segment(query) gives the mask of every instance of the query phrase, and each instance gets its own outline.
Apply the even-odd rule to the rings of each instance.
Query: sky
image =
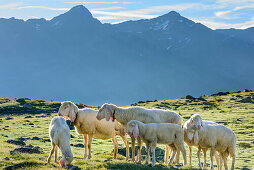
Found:
[[[173,10],[179,13],[183,16],[196,22],[199,22],[213,29],[231,28],[244,29],[250,27],[254,27],[254,0],[128,0],[124,1],[114,0],[86,0],[88,1],[80,0],[0,0],[0,18],[9,18],[13,17],[26,20],[30,18],[44,18],[48,20],[52,19],[54,17],[67,11],[71,8],[77,5],[83,5],[90,10],[94,17],[101,21],[103,23],[110,23],[114,24],[128,20],[149,19],[165,14]]]

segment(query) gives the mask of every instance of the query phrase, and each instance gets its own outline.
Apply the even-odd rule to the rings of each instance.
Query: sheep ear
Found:
[[[139,129],[137,124],[136,124],[133,131],[133,135],[136,139],[139,135]]]
[[[109,121],[111,116],[111,112],[110,109],[108,109],[107,105],[105,108],[105,115],[106,121]]]
[[[201,127],[203,127],[203,121],[201,121]]]
[[[75,108],[71,107],[71,112],[69,116],[70,117],[70,121],[73,123],[74,122],[74,118],[76,115],[75,111],[74,113],[74,109]]]
[[[194,133],[194,142],[197,146],[199,141],[198,137],[198,133],[197,129]]]

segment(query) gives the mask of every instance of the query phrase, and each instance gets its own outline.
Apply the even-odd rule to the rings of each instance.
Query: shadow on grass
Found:
[[[164,158],[165,150],[162,149],[157,147],[155,151],[156,161],[164,161]],[[126,148],[119,148],[118,151],[119,154],[124,156],[125,158],[126,154]],[[146,150],[144,146],[143,146],[141,150],[142,159],[144,160],[146,156]],[[132,158],[132,150],[130,146],[129,148],[130,158]],[[137,145],[135,148],[135,154],[137,157],[138,150]],[[151,153],[150,151],[150,156],[152,156]]]
[[[157,163],[155,167],[153,167],[152,168],[151,163],[147,165],[144,165],[136,163],[107,163],[107,165],[105,167],[108,169],[142,169],[140,170],[145,169],[151,169],[149,168],[157,169],[161,169],[159,170],[164,169],[176,169],[178,168],[169,167]]]

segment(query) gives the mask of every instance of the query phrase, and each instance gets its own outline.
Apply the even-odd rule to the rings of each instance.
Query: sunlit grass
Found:
[[[25,168],[40,169],[59,169],[60,167],[58,163],[54,163],[53,158],[50,165],[46,164],[46,160],[51,146],[50,145],[48,133],[48,128],[51,118],[56,116],[56,112],[61,102],[28,100],[16,102],[18,101],[15,99],[0,99],[0,109],[1,113],[0,128],[0,168],[1,168],[23,162],[29,162],[29,165]],[[192,100],[183,98],[179,99],[140,103],[137,105],[149,108],[157,108],[174,110],[182,116],[184,122],[193,114],[200,114],[204,119],[213,121],[225,125],[233,130],[237,137],[237,148],[236,169],[247,168],[252,169],[254,157],[254,104],[237,102],[240,99],[254,94],[254,92],[243,92],[239,93],[231,93],[227,95],[219,96],[202,96],[203,99],[198,99]],[[117,160],[113,160],[113,143],[109,140],[94,139],[92,146],[92,158],[88,160],[83,159],[84,148],[71,147],[75,158],[72,165],[82,169],[146,169],[151,167],[151,164],[147,166],[137,164],[130,161],[125,161],[125,155],[118,154]],[[24,142],[28,145],[38,146],[41,148],[42,154],[33,154],[21,153],[10,155],[10,151],[16,148],[19,148],[19,146],[7,143],[6,141],[12,139],[14,140],[20,137],[29,138]],[[37,114],[25,114],[17,113],[16,115],[2,114],[10,109],[19,111],[23,109],[23,103],[28,103],[38,110],[45,110],[45,113]],[[74,130],[70,130],[73,137],[71,140],[71,144],[83,144],[83,139],[82,135],[78,135]],[[176,168],[176,166],[163,165],[163,160],[159,160],[156,165],[156,169]],[[193,168],[198,168],[197,164],[196,149],[194,149],[192,162]],[[124,144],[118,136],[119,148],[120,149],[124,148]],[[35,136],[41,138],[38,140],[31,140]],[[10,120],[5,120],[6,116],[14,118]],[[191,168],[187,166],[185,167],[181,167],[181,169],[187,169]],[[159,145],[160,148],[164,149],[164,145]],[[208,153],[207,163],[210,163]],[[29,115],[33,118],[24,118]],[[50,111],[54,112],[51,114],[46,114]],[[10,160],[4,160],[7,156]],[[228,160],[229,166],[232,160]],[[186,145],[187,155],[188,153],[188,148]],[[180,156],[180,162],[182,162],[182,158]],[[85,106],[80,104],[79,107]],[[62,156],[60,152],[59,157]]]

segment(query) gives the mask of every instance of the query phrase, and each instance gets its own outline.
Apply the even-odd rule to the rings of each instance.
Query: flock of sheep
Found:
[[[52,118],[49,128],[49,133],[52,147],[47,161],[49,164],[52,155],[55,151],[55,163],[57,160],[58,146],[62,153],[62,157],[60,161],[60,166],[68,166],[74,158],[70,146],[70,130],[63,116],[70,119],[71,123],[75,126],[76,133],[84,135],[84,143],[85,151],[84,158],[91,159],[91,145],[93,137],[101,139],[112,139],[114,146],[114,159],[116,159],[118,147],[116,136],[120,135],[125,144],[126,148],[126,160],[129,160],[129,143],[126,137],[127,132],[131,138],[132,146],[132,161],[135,161],[135,139],[137,139],[138,145],[138,150],[137,161],[141,164],[141,149],[144,141],[146,145],[146,157],[145,164],[148,164],[150,159],[150,149],[152,153],[152,166],[155,166],[155,151],[157,143],[166,145],[164,163],[179,163],[180,151],[183,157],[183,165],[187,165],[186,151],[184,145],[184,141],[189,147],[189,162],[191,166],[192,146],[198,148],[197,156],[198,158],[198,166],[202,169],[202,165],[200,162],[200,152],[203,151],[204,155],[204,169],[206,166],[206,152],[209,148],[210,150],[211,169],[213,169],[213,158],[215,155],[218,169],[222,169],[223,162],[225,169],[228,169],[227,162],[228,155],[232,158],[232,162],[231,169],[234,169],[235,161],[236,137],[233,131],[223,125],[208,121],[202,120],[201,116],[197,114],[191,116],[182,127],[182,118],[176,112],[158,109],[147,109],[140,107],[130,107],[124,108],[111,104],[105,104],[97,111],[89,108],[79,109],[74,103],[67,101],[62,103],[58,112],[59,116]],[[170,150],[171,152],[170,161],[168,161]],[[88,145],[88,154],[87,151],[87,143]],[[87,135],[88,137],[88,144],[87,141]]]

